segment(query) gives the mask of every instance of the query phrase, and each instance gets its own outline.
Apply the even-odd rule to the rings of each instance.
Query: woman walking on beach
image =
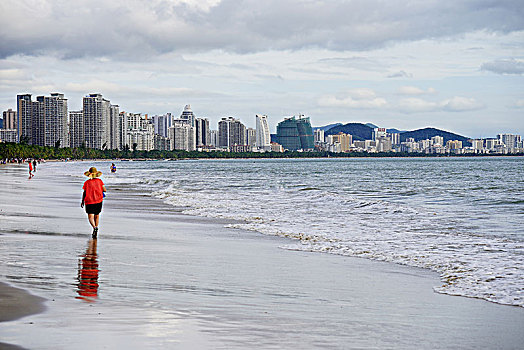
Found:
[[[28,160],[29,170],[29,179],[30,179],[34,176],[32,172],[33,172],[33,166],[31,160]]]
[[[102,209],[102,203],[106,189],[103,182],[99,177],[103,174],[94,167],[91,167],[88,171],[83,174],[90,178],[84,183],[83,188],[84,192],[82,198],[81,207],[85,207],[89,222],[93,228],[92,238],[97,238],[99,220],[99,216]]]

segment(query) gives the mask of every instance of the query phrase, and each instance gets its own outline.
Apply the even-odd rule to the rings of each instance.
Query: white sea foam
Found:
[[[257,231],[264,234],[288,237],[299,241],[286,247],[292,249],[355,256],[431,269],[441,273],[442,285],[434,287],[437,292],[478,298],[504,304],[524,306],[523,282],[524,278],[524,245],[520,236],[490,234],[477,226],[477,221],[462,215],[468,212],[457,208],[463,205],[466,191],[459,186],[447,189],[444,183],[434,183],[431,187],[434,195],[440,193],[442,197],[436,197],[419,201],[401,200],[407,197],[426,195],[414,186],[403,184],[400,196],[395,189],[371,191],[367,187],[348,190],[337,181],[326,182],[321,178],[313,178],[307,174],[301,178],[291,173],[275,178],[276,171],[268,164],[267,169],[240,174],[245,171],[240,166],[230,169],[230,176],[213,177],[209,174],[205,181],[200,180],[190,186],[180,181],[154,193],[172,205],[185,208],[186,214],[239,220],[230,227]],[[381,186],[380,181],[374,181],[376,186]],[[483,219],[486,224],[494,224]]]
[[[524,306],[524,235],[522,225],[523,201],[507,201],[507,192],[524,193],[523,184],[514,179],[501,176],[512,172],[517,179],[524,177],[523,168],[518,160],[487,159],[377,160],[309,160],[224,161],[158,162],[150,169],[143,169],[137,183],[172,205],[183,209],[185,214],[237,220],[231,227],[291,238],[297,241],[285,247],[291,249],[354,256],[430,269],[440,273],[442,284],[435,287],[435,292],[479,298],[503,304]],[[137,163],[131,168],[122,170],[122,183],[130,183]]]

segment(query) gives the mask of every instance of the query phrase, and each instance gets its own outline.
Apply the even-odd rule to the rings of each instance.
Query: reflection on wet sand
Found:
[[[98,294],[98,277],[99,271],[97,257],[97,239],[92,239],[88,242],[88,246],[85,254],[81,256],[78,267],[78,287],[77,292],[79,296],[75,297],[78,299],[83,299],[87,301],[94,302]]]

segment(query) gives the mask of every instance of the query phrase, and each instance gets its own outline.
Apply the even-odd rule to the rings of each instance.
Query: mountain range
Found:
[[[426,128],[410,131],[403,131],[392,128],[386,131],[390,133],[400,133],[400,141],[403,142],[408,138],[412,138],[416,141],[430,139],[435,136],[442,136],[444,139],[444,143],[450,140],[457,140],[462,141],[463,146],[470,146],[471,144],[468,137],[467,137],[450,132],[430,127]],[[338,123],[332,124],[321,127],[315,127],[314,129],[323,129],[326,135],[333,135],[341,132],[352,135],[353,139],[359,141],[372,139],[373,131],[376,126],[370,123],[365,124],[359,123],[349,123],[345,124]]]

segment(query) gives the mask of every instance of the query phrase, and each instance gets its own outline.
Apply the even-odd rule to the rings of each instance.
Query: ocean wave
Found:
[[[522,210],[522,201],[496,197],[504,184],[492,185],[498,190],[490,193],[483,189],[476,192],[460,193],[460,184],[434,176],[435,169],[428,168],[424,185],[412,183],[413,177],[408,175],[405,184],[398,179],[370,178],[363,182],[359,181],[365,173],[357,173],[362,169],[315,169],[314,176],[309,177],[303,169],[272,169],[271,165],[250,171],[240,162],[209,162],[194,163],[192,168],[171,169],[172,173],[159,173],[143,184],[153,189],[153,195],[182,210],[184,214],[234,220],[228,227],[290,238],[295,241],[284,248],[359,257],[430,269],[440,274],[442,284],[434,288],[436,292],[482,299],[502,304],[524,306],[524,247],[521,233],[498,234],[504,222],[489,220],[500,215],[489,203],[507,201],[504,215],[509,205],[515,214]],[[304,164],[297,162],[292,164],[283,163],[286,167],[298,167]],[[512,216],[507,219],[508,223],[519,221]],[[364,171],[373,172],[372,162]],[[302,170],[303,178],[296,178]],[[328,177],[319,177],[319,171]],[[274,167],[283,164],[275,162]]]

